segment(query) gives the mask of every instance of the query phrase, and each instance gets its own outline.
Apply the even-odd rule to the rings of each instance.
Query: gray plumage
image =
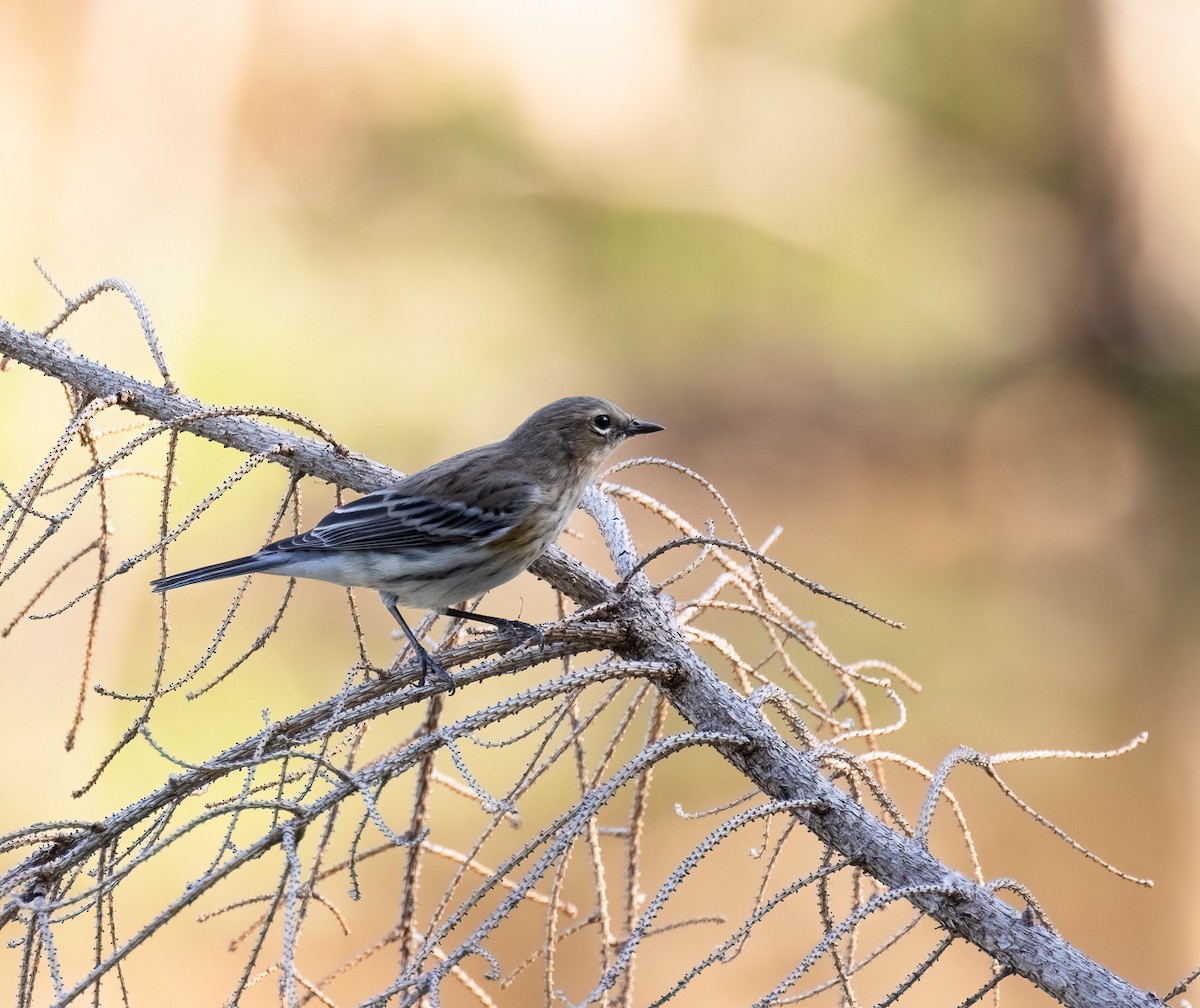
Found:
[[[255,554],[168,576],[150,583],[157,593],[217,579],[261,572],[376,589],[422,659],[422,684],[429,670],[451,686],[452,680],[419,644],[395,606],[401,605],[476,619],[503,628],[515,638],[541,635],[533,626],[451,608],[513,578],[536,560],[564,529],[598,467],[627,437],[662,430],[661,425],[635,418],[611,403],[591,396],[561,399],[535,412],[506,439],[463,452],[333,510],[307,532],[268,544]]]

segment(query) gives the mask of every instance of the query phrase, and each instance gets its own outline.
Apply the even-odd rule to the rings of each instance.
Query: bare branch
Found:
[[[909,721],[903,691],[920,687],[884,660],[842,661],[786,600],[801,587],[840,601],[873,618],[899,625],[788,568],[750,543],[723,495],[690,469],[657,458],[620,464],[608,476],[654,465],[703,495],[714,512],[694,528],[678,508],[609,482],[585,496],[616,576],[609,579],[554,547],[532,569],[557,592],[544,643],[511,647],[502,635],[469,636],[455,623],[435,651],[458,685],[480,684],[451,698],[415,684],[415,662],[373,666],[352,594],[345,599],[355,665],[333,673],[334,694],[279,718],[263,711],[260,731],[189,759],[165,709],[186,720],[293,632],[290,587],[256,626],[245,582],[182,673],[168,663],[180,633],[162,607],[152,654],[124,656],[151,669],[148,686],[98,689],[105,701],[137,709],[90,779],[92,789],[118,754],[135,747],[165,768],[162,783],[100,820],[18,825],[0,839],[0,925],[16,955],[15,1004],[66,1004],[116,985],[126,1003],[129,967],[186,912],[229,928],[226,945],[241,956],[230,984],[232,1004],[274,985],[279,1004],[344,1003],[343,985],[365,1004],[434,1002],[453,990],[481,1005],[526,982],[546,1004],[657,1004],[700,987],[715,970],[745,967],[747,1000],[766,1005],[823,994],[856,1003],[860,977],[903,951],[913,969],[887,977],[885,1006],[936,972],[953,942],[969,942],[989,958],[969,1002],[1021,976],[1068,1006],[1150,1006],[1164,1003],[1093,962],[1049,926],[1034,894],[1016,879],[985,881],[963,810],[945,786],[952,767],[969,762],[991,775],[1005,799],[1089,859],[1110,867],[1019,797],[995,768],[1018,759],[1118,755],[1034,752],[991,756],[959,749],[935,772],[887,749]],[[283,409],[208,405],[178,392],[145,305],[125,283],[107,280],[76,298],[39,334],[0,321],[0,352],[65,384],[69,417],[26,479],[0,481],[0,586],[34,580],[3,626],[10,636],[44,603],[46,620],[90,600],[80,652],[80,695],[87,693],[114,578],[205,525],[213,507],[265,461],[288,470],[271,529],[299,522],[300,481],[310,477],[364,492],[396,479],[396,471],[348,450],[319,425]],[[96,297],[111,291],[129,301],[145,341],[155,381],[141,380],[90,360],[50,337]],[[246,455],[180,522],[169,510],[189,444],[182,431]],[[112,479],[131,470],[160,477],[156,539],[129,545],[114,531]],[[934,813],[946,801],[978,880],[947,867],[927,846]],[[722,783],[705,792],[707,834],[667,788],[677,765]],[[768,924],[784,907],[812,930],[789,926],[790,965],[748,965],[763,944],[780,947]],[[645,556],[637,550],[621,506],[640,508],[668,532]],[[907,811],[887,787],[882,766],[929,783],[923,807]],[[148,917],[115,913],[116,904],[139,887],[156,899]],[[916,922],[932,919],[950,935],[922,947]],[[764,834],[748,854],[734,842],[743,828]],[[140,459],[165,441],[163,472]],[[678,565],[652,584],[646,569],[673,561]],[[150,423],[105,425],[125,411]],[[185,691],[210,664],[219,671]],[[66,604],[44,598],[66,587]],[[369,975],[369,994],[350,984]],[[167,866],[192,865],[187,879]]]

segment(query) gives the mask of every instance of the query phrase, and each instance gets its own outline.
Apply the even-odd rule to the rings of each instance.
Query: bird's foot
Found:
[[[420,673],[418,684],[423,687],[426,683],[427,675],[432,674],[447,691],[447,695],[452,695],[455,690],[455,681],[442,665],[435,660],[424,648],[420,648],[418,655],[420,666]]]
[[[545,635],[540,626],[521,621],[503,619],[495,624],[500,632],[507,636],[514,647],[524,643],[534,643],[539,647],[544,647],[546,643]]]
[[[460,619],[484,623],[493,627],[509,639],[510,647],[533,641],[541,648],[546,642],[544,634],[540,627],[523,621],[506,619],[476,612],[469,612],[455,608],[446,608],[439,611],[444,615]]]
[[[448,695],[454,693],[456,686],[455,681],[445,668],[422,647],[417,649],[416,656],[419,665],[417,683],[421,687],[425,687],[428,676],[432,675],[442,687],[446,689]],[[386,674],[390,676],[396,673],[401,666],[397,663]]]

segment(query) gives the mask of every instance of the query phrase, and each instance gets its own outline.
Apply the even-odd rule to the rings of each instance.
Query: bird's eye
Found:
[[[599,413],[593,419],[593,426],[596,431],[602,434],[609,432],[612,426],[612,420],[611,416],[605,413]]]

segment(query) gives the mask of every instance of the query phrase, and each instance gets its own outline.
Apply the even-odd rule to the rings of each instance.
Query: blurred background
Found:
[[[644,446],[703,472],[723,491],[754,541],[785,527],[773,555],[797,570],[908,624],[901,634],[814,599],[819,631],[841,659],[884,658],[924,684],[897,749],[931,766],[959,743],[993,753],[1022,748],[1111,749],[1148,730],[1149,744],[1113,763],[1045,763],[1012,768],[1005,775],[1034,806],[1106,858],[1158,885],[1141,890],[1080,859],[965,774],[962,790],[988,875],[1020,877],[1071,941],[1133,982],[1163,992],[1200,962],[1197,719],[1200,714],[1200,288],[1193,276],[1200,257],[1200,7],[1186,1],[874,0],[837,4],[684,0],[366,0],[165,4],[142,0],[58,0],[0,6],[0,316],[34,330],[57,314],[61,302],[31,264],[35,255],[69,294],[118,275],[143,295],[182,389],[208,402],[277,404],[315,418],[354,449],[406,471],[506,432],[534,408],[562,394],[600,393],[669,429]],[[0,795],[0,832],[36,820],[103,814],[112,799],[70,801],[128,715],[97,712],[74,753],[60,751],[78,689],[76,645],[46,660],[52,625],[25,624],[3,643],[13,747],[42,768]],[[61,403],[40,383],[0,375],[0,480],[18,486],[63,423]],[[114,299],[62,333],[80,352],[150,376],[133,315]],[[150,599],[121,626],[132,640],[157,633]],[[97,671],[112,686],[128,672],[117,649]],[[1010,989],[1006,1005],[1050,1001]],[[158,783],[125,779],[129,799]]]

